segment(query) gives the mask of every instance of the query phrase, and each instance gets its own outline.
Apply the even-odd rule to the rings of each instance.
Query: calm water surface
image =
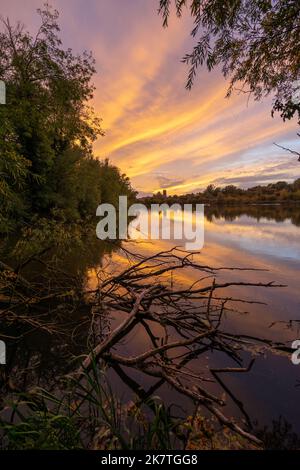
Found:
[[[300,207],[266,206],[249,206],[249,207],[218,209],[207,208],[205,212],[205,244],[199,255],[195,255],[195,262],[216,267],[233,267],[259,269],[265,271],[223,271],[217,276],[217,281],[252,282],[268,282],[272,281],[288,286],[283,288],[231,287],[229,292],[232,297],[263,302],[265,305],[241,304],[240,309],[243,313],[230,312],[226,314],[225,325],[227,331],[284,341],[290,345],[294,339],[300,339],[300,323],[294,322],[292,327],[288,327],[287,320],[300,320],[300,294],[299,283],[300,261]],[[300,435],[300,385],[300,366],[293,365],[289,356],[269,354],[258,356],[251,371],[243,374],[225,374],[224,381],[244,405],[249,415],[261,425],[268,424],[282,415]],[[39,382],[44,376],[44,382],[40,383],[45,387],[45,381],[50,384],[63,371],[68,361],[67,353],[71,348],[69,341],[37,334],[33,337],[26,338],[18,353],[10,351],[10,362],[15,369],[21,366],[21,361],[26,357],[26,364],[39,364]],[[148,349],[147,339],[143,330],[137,327],[119,347],[119,352],[131,355]],[[191,367],[198,371],[210,367],[226,367],[235,365],[219,353],[215,352],[211,354],[206,353],[191,362]],[[192,404],[168,386],[164,385],[154,392],[168,404],[175,403],[181,413],[192,411]],[[158,240],[150,242],[141,242],[130,247],[137,252],[149,255],[169,249],[179,242]],[[114,388],[125,401],[133,398],[132,391],[121,378],[111,371],[110,376]],[[93,286],[95,280],[95,269],[90,267],[95,253],[99,252],[103,258],[103,247],[99,240],[99,247],[96,245],[89,249],[89,259],[86,263],[88,283]],[[128,261],[120,250],[108,256],[112,270],[126,269]],[[173,280],[183,285],[189,285],[198,279],[199,273],[186,269]],[[137,371],[125,371],[147,390],[153,383],[153,379]],[[236,406],[228,396],[227,414],[232,415],[240,415]],[[69,264],[79,264],[84,267],[85,260],[75,252]],[[112,327],[118,323],[122,317],[112,313],[110,320]],[[72,347],[72,354],[82,354],[80,347],[76,350]],[[31,379],[27,377],[24,383],[29,384]],[[158,336],[162,334],[159,330],[154,332]]]
[[[300,292],[299,283],[300,261],[300,207],[287,209],[280,206],[255,207],[234,209],[223,211],[206,210],[205,227],[205,243],[200,255],[195,256],[194,261],[216,267],[233,267],[259,269],[264,271],[224,271],[216,277],[218,281],[268,282],[272,281],[288,286],[283,288],[231,287],[230,293],[233,297],[262,302],[266,305],[241,305],[242,314],[227,313],[225,324],[227,330],[280,341],[285,341],[290,345],[293,340],[300,338],[297,321],[291,329],[286,322],[290,320],[300,320]],[[300,366],[293,365],[289,357],[269,354],[258,356],[251,371],[244,374],[231,374],[223,375],[224,381],[243,403],[249,415],[261,425],[283,416],[300,434],[300,385]],[[121,352],[131,354],[144,351],[147,340],[142,328],[131,333],[121,347]],[[206,367],[235,366],[217,352],[192,361],[192,367],[198,370]],[[133,249],[146,255],[150,255],[177,245],[178,241],[159,241],[141,242]],[[164,385],[155,393],[169,403],[175,403],[189,410],[187,400]],[[176,280],[182,284],[190,284],[197,280],[197,272],[186,269]],[[152,385],[152,380],[143,375],[130,371],[130,375],[146,388]],[[130,392],[119,378],[111,375],[118,390],[123,390],[124,398],[130,399]],[[112,256],[117,268],[126,267],[127,260],[120,252]],[[238,414],[236,407],[229,399],[227,413]]]

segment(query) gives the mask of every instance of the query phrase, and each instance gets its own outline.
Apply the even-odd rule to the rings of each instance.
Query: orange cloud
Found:
[[[157,0],[138,1],[124,0],[105,1],[89,0],[88,4],[80,0],[51,0],[52,5],[61,12],[60,23],[64,45],[80,52],[84,49],[92,50],[96,59],[97,74],[94,80],[96,88],[94,106],[97,113],[103,120],[106,136],[95,143],[95,153],[100,158],[108,158],[129,175],[135,187],[140,191],[149,192],[160,189],[160,181],[173,181],[167,191],[179,193],[196,190],[215,180],[242,176],[246,185],[247,174],[253,183],[255,174],[269,172],[275,176],[282,174],[273,170],[275,160],[290,162],[289,156],[273,147],[273,141],[284,142],[291,147],[295,147],[294,139],[296,128],[294,123],[283,124],[280,119],[272,119],[270,115],[271,101],[248,104],[244,95],[235,95],[229,100],[225,99],[227,84],[221,74],[216,69],[212,74],[200,68],[195,85],[191,92],[187,92],[184,87],[187,69],[179,60],[191,48],[193,43],[189,36],[191,21],[187,14],[182,21],[173,16],[168,30],[162,28],[161,19],[157,14]],[[38,19],[34,12],[40,5],[40,0],[28,0],[25,8],[20,0],[1,0],[2,15],[10,17],[12,21],[21,19],[32,32],[37,29]],[[298,165],[297,169],[287,168],[287,177],[299,176]]]

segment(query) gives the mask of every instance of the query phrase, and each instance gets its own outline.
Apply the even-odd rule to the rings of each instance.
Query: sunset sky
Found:
[[[216,70],[211,73],[200,70],[194,87],[190,93],[184,89],[187,67],[180,62],[183,55],[191,49],[193,43],[189,35],[192,24],[187,13],[182,21],[173,16],[168,29],[162,29],[162,20],[157,14],[158,0],[51,0],[51,4],[59,10],[63,44],[77,52],[87,49],[92,51],[96,60],[97,74],[94,79],[96,90],[94,104],[96,112],[102,119],[106,135],[95,143],[95,154],[101,158],[107,157],[131,178],[134,187],[142,194],[164,189],[173,194],[201,190],[210,183],[222,185],[231,183],[245,187],[281,180],[290,181],[300,176],[300,166],[296,157],[275,147],[273,141],[299,150],[296,121],[284,123],[278,118],[270,118],[271,98],[259,103],[248,101],[246,96],[237,94],[229,99],[225,98],[227,84],[221,74]],[[31,32],[36,32],[39,18],[34,11],[44,3],[40,0],[0,0],[0,15],[10,17],[11,21],[22,20]]]

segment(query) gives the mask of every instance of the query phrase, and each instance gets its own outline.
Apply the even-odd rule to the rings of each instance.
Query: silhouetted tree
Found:
[[[198,40],[192,51],[182,59],[190,68],[187,83],[188,90],[192,87],[198,66],[205,64],[209,70],[221,65],[224,76],[230,78],[230,85],[228,91],[228,97],[236,87],[246,93],[250,93],[258,100],[271,93],[275,95],[272,112],[279,111],[283,119],[289,119],[296,115],[300,119],[300,5],[299,0],[190,0],[174,0],[177,16],[181,18],[185,6],[189,10],[194,20],[194,26],[191,35]],[[167,26],[173,0],[159,0],[159,12],[163,17],[163,25]]]

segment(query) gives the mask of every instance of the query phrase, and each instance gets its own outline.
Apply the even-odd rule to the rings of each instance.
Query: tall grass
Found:
[[[84,448],[109,450],[116,449],[124,450],[137,449],[173,449],[176,445],[176,424],[171,416],[170,411],[158,398],[151,398],[148,402],[138,405],[132,403],[124,405],[114,394],[109,384],[104,371],[100,371],[94,361],[91,370],[83,375],[80,380],[73,377],[67,377],[62,380],[61,385],[54,393],[40,388],[33,390],[26,394],[17,395],[15,400],[8,404],[10,419],[1,418],[1,448],[14,450],[25,449],[80,449]],[[151,412],[146,412],[147,407]]]

